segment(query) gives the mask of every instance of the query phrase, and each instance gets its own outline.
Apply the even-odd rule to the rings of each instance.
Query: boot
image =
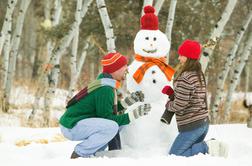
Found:
[[[165,109],[164,114],[163,112],[163,116],[162,114],[160,121],[161,119],[161,122],[168,124],[170,124],[171,121],[174,114],[174,112],[170,112],[169,110]]]
[[[208,141],[206,141],[206,143],[208,147],[208,152],[211,156],[220,157],[225,157],[225,159],[228,155],[228,147],[226,143],[220,141],[214,140],[216,139],[212,139]]]
[[[121,148],[121,144],[119,131],[115,136],[108,144],[108,148],[109,152],[111,150],[120,150]]]
[[[80,156],[74,151],[73,151],[70,158],[73,159],[79,158]]]

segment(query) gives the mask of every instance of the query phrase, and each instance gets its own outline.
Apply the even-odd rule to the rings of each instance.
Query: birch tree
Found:
[[[7,35],[11,33],[12,21],[12,16],[14,11],[15,5],[16,7],[17,0],[8,0],[7,10],[6,13],[4,21],[0,34],[0,55],[2,52],[3,45],[7,36]]]
[[[76,30],[72,43],[71,54],[70,62],[71,76],[70,82],[69,91],[67,98],[67,100],[71,98],[75,90],[75,85],[77,81],[78,76],[76,75],[77,71],[77,54],[78,50],[79,34],[79,27],[77,27]],[[82,0],[77,0],[77,11],[80,11],[82,6]],[[75,16],[78,25],[81,20],[78,14],[80,13],[75,12]]]
[[[54,12],[52,16],[51,13],[51,2],[50,0],[46,0],[45,2],[45,6],[44,11],[45,19],[43,23],[42,22],[42,27],[45,29],[50,29],[58,25],[60,21],[60,17],[62,10],[62,5],[61,0],[55,0],[54,3]],[[35,94],[35,98],[32,107],[32,111],[28,118],[28,122],[31,126],[32,125],[36,111],[39,107],[39,102],[41,98],[44,94],[44,90],[47,89],[42,86],[39,86]],[[50,40],[46,43],[47,51],[46,62],[48,62],[49,61],[52,50],[55,44]],[[47,84],[48,80],[47,77],[42,74],[41,75],[39,78],[39,83],[42,82],[45,84],[43,85]],[[41,70],[43,70],[42,68]]]
[[[17,0],[9,0],[8,2],[7,9],[4,21],[1,32],[0,33],[0,54],[1,56],[3,45],[4,47],[4,56],[2,74],[1,86],[3,89],[6,84],[7,78],[7,77],[9,62],[9,61],[10,43],[12,31],[12,22],[13,22],[12,18],[13,12],[17,2]]]
[[[143,3],[143,5],[141,14],[143,17],[144,13],[144,7],[149,5],[152,6],[153,4],[153,0],[144,0]]]
[[[245,90],[244,99],[247,100],[249,96],[248,95],[250,82],[249,78],[250,76],[250,72],[251,74],[250,69],[251,61],[249,61],[245,67]],[[251,60],[251,57],[250,58]]]
[[[62,0],[55,0],[54,9],[54,14],[52,16],[52,27],[54,27],[58,25],[60,21],[60,18],[62,10]],[[46,55],[51,55],[51,52],[53,48],[55,45],[55,43],[52,43],[51,39],[49,42],[48,40],[47,47],[48,54]],[[50,4],[50,1],[46,2]],[[48,58],[50,58],[49,56]]]
[[[47,67],[51,68],[50,72],[48,74],[49,82],[49,86],[46,92],[45,97],[44,103],[45,107],[43,115],[44,121],[44,122],[43,126],[47,126],[49,125],[49,121],[51,105],[52,98],[55,94],[55,90],[57,86],[59,74],[60,72],[60,64],[59,64],[61,57],[65,50],[70,44],[76,32],[87,12],[88,8],[93,0],[85,0],[82,5],[82,6],[81,10],[77,10],[75,11],[79,14],[75,14],[80,18],[81,22],[76,21],[80,19],[79,18],[75,18],[75,20],[72,24],[66,36],[65,35],[59,45],[55,48],[53,50],[50,57],[49,64],[48,62]]]
[[[249,61],[246,66],[245,71],[246,75],[245,82],[245,102],[247,103],[245,103],[248,108],[249,113],[249,117],[247,121],[247,126],[248,128],[252,128],[252,103],[250,103],[250,105],[246,102],[248,102],[248,94],[249,88],[250,78],[249,80],[250,75],[251,71],[250,73],[251,61]],[[250,60],[252,60],[251,58],[250,56]]]
[[[171,0],[170,5],[168,17],[166,28],[166,32],[165,33],[167,37],[170,42],[170,44],[169,49],[171,46],[171,37],[173,24],[174,20],[176,7],[177,1],[178,0]],[[169,63],[169,55],[170,49],[167,54],[167,63]]]
[[[215,97],[213,101],[214,101],[212,105],[211,112],[212,110],[211,119],[215,124],[217,119],[217,115],[218,107],[222,99],[223,93],[224,84],[228,74],[231,67],[239,46],[245,32],[248,26],[251,21],[252,17],[252,9],[250,12],[239,31],[237,34],[233,48],[231,50],[227,56],[225,64],[223,70],[218,74],[217,81],[217,89]]]
[[[251,54],[252,42],[252,33],[250,32],[248,41],[247,42],[244,50],[241,56],[239,61],[234,70],[234,75],[231,79],[230,85],[228,91],[225,104],[225,109],[224,120],[227,121],[228,119],[229,113],[231,110],[231,102],[232,96],[236,88],[240,78],[241,73],[248,59]]]
[[[98,10],[101,18],[105,33],[106,38],[107,50],[109,52],[116,52],[115,42],[115,38],[113,30],[113,27],[108,14],[105,2],[104,0],[96,0]]]
[[[228,2],[225,8],[223,13],[218,22],[215,26],[215,27],[212,33],[209,41],[214,41],[216,42],[220,37],[223,30],[231,15],[237,2],[237,0],[228,0]],[[210,58],[213,52],[216,45],[214,45],[214,46],[206,48],[203,52],[202,56],[200,60],[200,61],[202,65],[202,69],[204,73],[206,69]]]
[[[89,47],[89,38],[87,38],[85,45],[82,50],[82,52],[77,64],[77,55],[78,45],[79,31],[78,29],[72,43],[71,57],[70,59],[71,77],[69,89],[69,92],[67,97],[67,101],[72,97],[74,92],[76,89],[76,84],[78,79],[81,72],[82,67],[85,61],[86,56],[87,54],[87,50]],[[77,3],[77,7],[79,6],[81,7],[82,1],[83,0],[78,0]],[[81,8],[80,9],[77,10],[81,10]],[[80,21],[79,19],[78,21]]]
[[[154,6],[155,10],[155,13],[158,17],[158,15],[165,0],[156,0],[156,2]]]
[[[7,78],[6,83],[4,89],[4,94],[3,99],[4,97],[3,110],[4,112],[8,112],[9,107],[9,103],[11,88],[12,83],[15,71],[16,61],[17,56],[22,33],[25,16],[26,12],[31,1],[32,0],[27,0],[25,1],[21,1],[19,12],[19,14],[17,18],[17,21],[15,31],[13,37],[11,41],[11,47],[10,58],[9,62]]]

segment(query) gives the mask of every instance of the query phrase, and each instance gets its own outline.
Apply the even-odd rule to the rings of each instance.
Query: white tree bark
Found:
[[[75,20],[67,34],[62,40],[60,43],[60,45],[53,50],[50,57],[50,61],[49,61],[48,65],[52,64],[52,69],[48,76],[49,78],[49,87],[46,92],[45,97],[45,104],[44,102],[45,108],[43,116],[44,118],[44,122],[43,126],[49,126],[49,122],[50,112],[52,97],[54,96],[56,87],[57,87],[58,79],[60,71],[60,67],[59,62],[63,53],[65,50],[70,44],[76,32],[76,31],[80,25],[92,1],[93,0],[86,0],[82,5],[82,9],[76,11],[78,16],[79,17],[81,18],[79,24],[77,21],[79,18],[75,18]]]
[[[250,82],[249,77],[250,79],[250,72],[251,74],[250,69],[251,61],[248,61],[248,62],[245,68],[245,76],[246,74],[245,81],[245,90],[244,99],[247,100],[249,96],[248,95]],[[251,57],[250,58],[252,61]]]
[[[46,0],[45,3],[44,13],[45,17],[44,23],[50,25],[45,25],[45,27],[43,27],[48,29],[58,25],[60,20],[60,17],[62,9],[61,0],[55,0],[54,5],[54,13],[51,17],[51,2],[50,0]],[[35,94],[35,99],[32,107],[32,111],[30,115],[29,114],[28,122],[31,126],[32,125],[37,109],[38,111],[39,105],[39,101],[42,95],[43,96],[45,92],[44,90],[47,88],[39,87],[38,88]],[[46,45],[47,49],[46,62],[48,62],[50,58],[51,53],[54,45],[56,45],[50,40],[49,40]],[[41,75],[38,82],[42,82],[42,78],[45,85],[48,81],[47,77],[46,77],[43,75]]]
[[[3,62],[3,66],[1,74],[2,74],[1,85],[2,88],[4,88],[6,84],[7,78],[8,69],[9,63],[10,42],[12,33],[12,15],[17,2],[17,0],[14,1],[10,0],[8,2],[8,4],[6,14],[2,28],[1,32],[0,33],[0,56],[2,52],[2,48],[4,47],[4,49],[3,56],[4,54]]]
[[[78,62],[77,67],[77,72],[78,78],[80,76],[82,68],[83,68],[83,65],[86,59],[88,49],[90,48],[90,42],[88,38],[87,42],[83,48],[81,52],[81,55]]]
[[[210,40],[216,41],[220,37],[223,30],[232,13],[237,2],[237,0],[229,0],[221,17],[217,24],[216,24],[214,29],[211,35]],[[204,73],[206,69],[210,58],[216,45],[215,45],[210,48],[207,48],[204,50],[202,55],[200,61],[202,65],[202,69]]]
[[[153,4],[153,0],[144,0],[142,10],[141,16],[142,15],[143,17],[144,13],[144,7],[150,5],[152,6]]]
[[[52,26],[55,26],[59,24],[61,14],[62,10],[62,0],[55,0],[54,12],[55,12],[53,16],[52,17]],[[81,8],[81,3],[80,6]]]
[[[170,45],[171,43],[171,37],[173,24],[175,15],[177,0],[171,0],[170,5],[168,17],[166,28],[166,32],[165,32],[167,37],[170,42]],[[169,63],[169,54],[170,50],[169,50],[167,54],[167,63]],[[171,45],[168,47],[170,48]]]
[[[101,18],[105,33],[106,38],[107,50],[109,52],[116,52],[115,42],[115,38],[113,30],[113,27],[108,14],[105,2],[104,0],[96,0],[98,10]]]
[[[212,113],[211,118],[212,122],[216,123],[217,117],[217,113],[219,105],[222,99],[223,93],[224,84],[228,74],[231,67],[239,46],[245,32],[248,26],[251,21],[252,17],[252,9],[244,22],[240,30],[237,34],[233,48],[232,48],[227,57],[226,60],[223,70],[220,72],[217,78],[217,89],[216,94],[213,101],[215,102],[212,105],[212,110],[211,108]]]
[[[250,82],[249,78],[250,76],[251,71],[250,70],[251,66],[251,62],[252,58],[250,56],[250,62],[249,60],[246,66],[245,73],[246,73],[245,84],[245,93],[244,100],[247,101],[249,100],[249,96],[248,94]],[[249,113],[249,116],[247,122],[247,126],[248,128],[252,128],[252,107],[251,105],[248,109]]]
[[[69,92],[67,97],[67,101],[72,97],[75,90],[75,88],[78,77],[76,73],[77,73],[77,54],[78,50],[79,34],[79,27],[77,27],[75,36],[74,37],[72,42],[71,55],[70,61],[71,77],[70,81]],[[77,0],[77,11],[78,11],[80,11],[82,6],[82,0]],[[76,12],[75,18],[77,18],[77,23],[79,24],[80,20],[81,22],[79,15],[78,17],[78,13]]]
[[[156,0],[156,2],[154,6],[155,10],[155,14],[158,16],[159,13],[165,0]]]
[[[9,60],[11,45],[10,46],[11,42],[11,38],[12,30],[11,32],[12,26],[13,25],[9,24],[9,28],[8,28],[10,33],[9,33],[6,35],[3,49],[4,61],[2,75],[3,73],[2,87],[5,87],[7,79],[8,71],[9,64]]]
[[[17,0],[8,0],[7,10],[6,13],[4,21],[0,34],[0,54],[1,56],[3,46],[6,38],[8,34],[10,34],[12,30],[11,31],[12,22],[12,18],[13,12],[17,2]]]
[[[232,96],[236,88],[239,81],[240,76],[243,69],[248,59],[251,54],[252,42],[252,34],[250,31],[248,42],[246,44],[244,51],[241,56],[239,62],[236,66],[234,70],[234,75],[231,79],[230,85],[228,91],[225,104],[225,114],[224,117],[226,122],[228,119],[229,113],[231,110],[231,102]]]
[[[53,10],[54,12],[52,16],[51,17],[50,10],[51,8],[50,7],[51,1],[49,0],[46,1],[45,14],[45,20],[48,20],[50,23],[52,20],[52,27],[54,27],[58,25],[60,21],[60,18],[62,10],[62,0],[55,0],[54,5],[54,10]],[[53,49],[55,45],[56,44],[51,42],[53,41],[49,40],[47,43],[47,59],[48,57],[47,61],[48,60],[50,59],[49,55],[50,56]]]
[[[21,1],[20,9],[19,10],[19,14],[17,18],[16,28],[11,42],[11,48],[9,64],[8,70],[7,79],[4,89],[4,99],[5,97],[4,108],[5,108],[4,112],[8,112],[9,106],[9,101],[12,83],[13,78],[14,76],[16,63],[16,59],[18,54],[18,51],[22,33],[25,16],[26,12],[31,1],[32,0],[27,0],[25,1]]]

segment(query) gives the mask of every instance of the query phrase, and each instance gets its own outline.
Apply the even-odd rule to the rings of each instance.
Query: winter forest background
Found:
[[[252,15],[252,0],[246,0],[143,0],[53,0],[0,0],[0,84],[0,104],[1,108],[0,121],[0,126],[17,125],[28,127],[56,127],[58,123],[57,118],[64,112],[65,101],[89,82],[95,79],[97,75],[101,70],[99,62],[104,54],[109,51],[118,51],[127,56],[132,61],[134,53],[133,46],[133,40],[140,27],[139,21],[144,4],[154,4],[159,18],[159,29],[166,34],[171,41],[171,48],[169,56],[169,64],[174,67],[178,64],[176,49],[184,39],[194,39],[211,46],[204,49],[202,57],[207,61],[209,56],[209,63],[205,65],[206,69],[205,73],[207,77],[210,111],[212,123],[246,123],[250,116],[248,108],[244,108],[243,101],[250,98],[252,87],[251,79],[252,61],[251,53],[252,41],[251,21]]]

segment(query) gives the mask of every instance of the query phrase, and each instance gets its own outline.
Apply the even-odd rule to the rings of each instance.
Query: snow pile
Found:
[[[128,147],[121,151],[119,156],[115,158],[100,157],[98,158],[81,158],[73,160],[69,159],[71,153],[74,147],[78,142],[65,141],[53,142],[49,142],[46,144],[36,143],[32,143],[26,146],[19,147],[15,145],[16,142],[23,139],[47,139],[49,140],[56,135],[60,134],[59,128],[49,128],[45,129],[37,128],[37,129],[17,127],[0,127],[0,136],[1,140],[0,145],[0,163],[4,166],[17,166],[24,165],[29,166],[59,165],[72,165],[76,166],[91,165],[120,165],[125,166],[138,164],[147,165],[157,164],[162,165],[172,164],[190,166],[198,166],[207,165],[212,166],[217,164],[223,166],[235,166],[239,165],[246,166],[251,166],[252,144],[251,140],[252,136],[252,129],[247,128],[244,124],[229,124],[225,125],[211,125],[207,136],[207,140],[213,137],[228,143],[230,151],[228,158],[210,157],[212,156],[200,154],[189,158],[176,156],[172,155],[160,154],[163,148],[162,145],[157,146],[155,150],[152,150],[152,144],[149,145],[149,150],[138,151],[133,148]],[[142,141],[146,141],[147,138],[142,137]],[[157,137],[162,137],[162,135],[157,135]]]

